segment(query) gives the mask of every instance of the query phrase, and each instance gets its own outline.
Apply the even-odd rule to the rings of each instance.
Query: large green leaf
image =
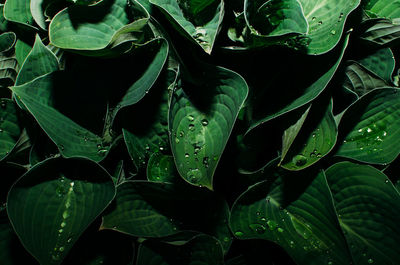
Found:
[[[206,189],[201,189],[188,185],[182,186],[169,183],[138,181],[128,181],[121,184],[117,187],[117,195],[115,201],[111,206],[103,218],[102,229],[111,229],[139,237],[161,237],[175,234],[184,230],[194,230],[203,232],[214,236],[218,238],[223,246],[224,250],[228,249],[231,243],[231,237],[227,222],[229,211],[227,204],[220,196]]]
[[[348,162],[341,162],[330,167],[326,172],[328,182],[331,189],[340,224],[342,228],[355,264],[400,264],[400,258],[399,254],[400,229],[398,225],[400,221],[400,195],[385,175],[378,170],[370,166],[360,165]]]
[[[343,87],[354,92],[359,96],[361,96],[365,94],[378,87],[383,87],[389,85],[385,81],[375,74],[367,69],[365,67],[354,61],[347,61],[348,65],[346,66],[345,73],[345,77],[343,83]]]
[[[129,34],[129,39],[137,43],[142,43],[144,40],[144,34],[143,29],[147,24],[149,15],[143,7],[135,1],[127,0],[105,0],[91,6],[73,5],[59,12],[52,20],[49,26],[49,35],[51,44],[57,47],[66,49],[90,51],[104,49],[108,46],[118,42],[123,39],[125,34]]]
[[[160,75],[157,81],[143,100],[130,109],[121,112],[121,118],[123,121],[123,135],[129,153],[137,169],[139,170],[145,167],[147,159],[154,153],[165,152],[169,150],[168,121],[169,94],[175,84],[177,76],[176,72],[172,70],[167,70]],[[146,116],[141,114],[146,112]]]
[[[0,101],[0,161],[2,160],[9,154],[16,144],[22,132],[21,124],[18,115],[18,109],[12,100],[3,98]]]
[[[213,186],[213,176],[219,160],[223,152],[238,114],[247,96],[248,90],[247,84],[243,78],[235,72],[222,68],[209,66],[208,69],[204,69],[202,79],[197,81],[197,84],[184,80],[178,84],[178,89],[173,93],[169,114],[169,119],[170,139],[171,147],[178,170],[183,179],[194,185],[204,186],[212,190]]]
[[[5,2],[4,9],[4,16],[6,20],[22,24],[31,28],[36,29],[32,15],[30,11],[30,0],[8,0]]]
[[[304,16],[301,5],[298,0],[260,0],[252,1],[246,0],[244,3],[244,13],[247,24],[253,34],[259,36],[263,36],[274,37],[289,34],[306,34],[308,30],[308,24]]]
[[[54,88],[54,79],[57,79],[60,73],[55,72],[41,77],[23,85],[12,87],[12,91],[16,94],[24,105],[33,116],[42,128],[57,145],[61,153],[66,157],[71,157],[75,156],[86,157],[95,161],[99,161],[103,159],[108,150],[103,144],[103,139],[97,135],[89,131],[58,111],[53,104],[55,104],[53,94],[56,92]]]
[[[40,35],[36,35],[35,43],[32,49],[24,61],[19,72],[16,80],[15,85],[16,86],[22,85],[31,81],[39,77],[58,70],[59,69],[57,57],[43,44],[39,36]]]
[[[178,245],[170,244],[153,240],[146,240],[139,246],[138,257],[136,265],[187,265],[191,264],[202,265],[224,265],[222,248],[219,242],[213,237],[206,235],[198,235],[183,244]]]
[[[305,123],[301,130],[299,135],[289,151],[285,159],[283,159],[281,166],[286,169],[291,170],[301,170],[317,162],[331,151],[336,143],[338,131],[337,126],[332,111],[333,105],[331,100],[329,104],[327,100],[316,101],[311,109],[311,113],[308,115]]]
[[[308,86],[301,88],[304,90],[298,97],[287,103],[283,105],[282,104],[275,110],[272,113],[270,112],[263,117],[254,117],[250,122],[249,128],[246,133],[248,133],[255,128],[260,125],[266,122],[300,107],[310,102],[316,98],[327,86],[333,77],[335,73],[338,68],[348,44],[349,38],[348,34],[347,37],[344,41],[343,46],[333,51],[331,55],[325,55],[328,56],[333,56],[331,57],[326,57],[324,61],[325,63],[329,60],[329,67],[326,72],[323,73],[319,76],[310,82]],[[318,60],[316,63],[319,64]],[[263,102],[264,106],[266,104]]]
[[[197,0],[185,0],[181,1],[177,0],[150,0],[150,2],[160,8],[177,27],[179,31],[199,45],[206,53],[210,54],[212,51],[216,37],[220,28],[224,12],[224,2],[219,0],[195,1]]]
[[[299,0],[302,6],[304,14],[309,25],[309,29],[307,35],[310,39],[310,43],[306,47],[308,54],[321,54],[329,51],[337,45],[343,34],[345,21],[350,13],[357,8],[361,1],[362,0]]]
[[[368,13],[377,17],[389,18],[391,19],[400,18],[400,4],[398,1],[386,0],[366,0],[364,1],[364,5],[363,7]]]
[[[337,151],[336,155],[353,159],[369,163],[382,164],[387,164],[394,160],[400,153],[400,94],[398,88],[385,87],[387,88],[376,89],[365,95],[352,105],[345,113],[340,124],[339,131],[343,140]]]
[[[9,193],[7,201],[7,211],[13,227],[25,248],[42,264],[60,264],[77,239],[87,227],[105,208],[115,196],[115,188],[111,178],[106,171],[95,163],[87,160],[75,159],[50,159],[36,165],[14,184]]]
[[[280,171],[269,176],[269,180],[261,182],[252,186],[237,199],[232,208],[230,220],[230,225],[236,237],[240,239],[263,239],[275,242],[285,249],[297,264],[349,264],[351,260],[344,237],[341,231],[329,189],[323,172],[306,171],[299,173],[287,173]]]

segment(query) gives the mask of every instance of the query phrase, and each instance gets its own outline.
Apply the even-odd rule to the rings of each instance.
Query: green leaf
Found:
[[[54,100],[53,94],[55,93],[54,84],[54,79],[60,78],[60,73],[56,72],[41,77],[23,85],[10,88],[18,97],[42,128],[57,145],[62,155],[66,157],[71,157],[76,156],[89,158],[94,161],[99,161],[103,159],[108,150],[103,144],[103,139],[95,134],[89,131],[73,121],[69,118],[61,113],[55,108],[53,100]]]
[[[253,1],[245,0],[244,5],[244,11],[246,22],[251,31],[252,34],[259,36],[263,36],[274,37],[289,34],[306,34],[308,30],[308,24],[304,16],[301,5],[298,0],[283,0],[285,1],[277,0],[259,0]]]
[[[365,31],[361,34],[360,38],[363,40],[376,45],[388,46],[393,45],[399,42],[400,36],[400,25],[394,24],[390,20],[386,19],[373,19],[365,21],[364,24],[367,27]]]
[[[384,0],[365,0],[363,4],[364,4],[364,8],[367,12],[371,12],[375,15],[379,17],[394,19],[396,18],[400,18],[400,4],[398,1]]]
[[[5,2],[4,9],[4,16],[6,20],[22,24],[33,29],[37,29],[34,24],[34,21],[32,15],[30,11],[30,0],[8,0]]]
[[[142,43],[145,38],[143,29],[147,24],[149,15],[145,9],[135,1],[117,0],[114,1],[106,0],[91,6],[73,5],[59,12],[52,20],[49,26],[49,36],[51,44],[59,48],[85,51],[102,50],[116,42],[127,34],[130,35],[129,39],[137,43]]]
[[[32,49],[32,47],[27,43],[19,39],[18,39],[15,45],[15,55],[19,65],[22,66],[26,58]]]
[[[307,53],[316,55],[325,53],[331,50],[337,45],[343,34],[345,21],[350,13],[357,8],[361,1],[362,0],[299,0],[302,6],[304,14],[308,22],[309,28],[307,36],[310,40],[310,42],[307,46]]]
[[[203,75],[201,80],[197,80],[197,84],[184,80],[178,85],[179,87],[174,93],[171,102],[169,114],[169,121],[170,139],[171,147],[179,173],[188,182],[194,185],[203,186],[213,189],[213,175],[229,137],[238,114],[247,96],[248,88],[244,79],[236,73],[225,68],[209,66],[207,70],[203,70]]]
[[[262,117],[255,117],[251,120],[249,128],[246,133],[247,134],[256,127],[273,119],[300,107],[310,102],[320,95],[327,86],[333,77],[336,72],[343,57],[345,51],[347,47],[349,39],[349,35],[348,34],[341,47],[338,48],[325,58],[324,63],[328,61],[330,66],[327,71],[323,73],[314,80],[311,80],[310,84],[302,89],[305,90],[295,99],[281,106],[272,113],[269,113]],[[320,62],[316,61],[317,65]]]
[[[400,195],[386,176],[378,170],[370,166],[356,164],[348,162],[341,162],[330,167],[326,172],[328,182],[331,189],[340,224],[345,236],[355,264],[399,264],[400,261],[398,243],[400,240],[400,230],[398,224],[400,220]]]
[[[32,49],[25,59],[20,71],[19,72],[16,80],[15,85],[16,86],[22,85],[31,81],[37,78],[56,71],[59,70],[58,61],[57,57],[45,46],[43,44],[39,36],[40,35],[36,35],[35,43]]]
[[[364,67],[358,63],[354,61],[348,61],[348,64],[345,70],[345,77],[343,83],[344,88],[350,90],[354,92],[359,96],[361,96],[365,94],[378,87],[382,87],[387,86],[386,82],[375,74]]]
[[[5,32],[0,35],[0,52],[2,53],[10,50],[14,45],[16,41],[16,36],[14,32]]]
[[[298,264],[349,264],[351,260],[344,237],[341,232],[330,192],[323,172],[308,171],[290,173],[279,171],[269,177],[270,181],[264,181],[252,186],[239,197],[233,205],[230,220],[230,226],[236,237],[240,239],[262,239],[272,241],[280,245],[293,259]]]
[[[24,246],[41,264],[60,264],[78,238],[91,222],[102,212],[115,196],[115,188],[111,178],[106,171],[95,163],[87,160],[75,159],[48,159],[29,170],[25,175],[14,184],[9,193],[7,201],[7,211],[13,227]]]
[[[282,147],[281,158],[280,162],[282,162],[294,141],[296,137],[300,131],[308,115],[311,105],[310,105],[301,116],[297,121],[297,122],[284,131],[282,138]]]
[[[222,248],[220,243],[213,237],[206,235],[198,235],[181,245],[175,245],[157,241],[155,240],[146,240],[139,246],[138,255],[138,259],[136,265],[173,265],[177,264],[184,265],[194,264],[201,265],[223,265],[224,263]]]
[[[224,2],[216,0],[199,1],[191,0],[177,1],[179,0],[150,0],[150,2],[162,10],[178,29],[181,32],[186,36],[199,45],[206,53],[211,54],[215,40],[221,25],[224,13]]]
[[[400,153],[400,130],[398,129],[400,125],[400,94],[398,88],[385,87],[387,88],[376,89],[363,96],[346,110],[340,124],[339,132],[343,140],[337,151],[336,155],[353,159],[359,161],[377,164],[387,164],[394,160]]]
[[[4,4],[0,4],[0,32],[6,32],[8,29],[8,22],[4,17]]]
[[[178,175],[179,174],[176,169],[173,156],[163,155],[160,153],[153,153],[150,157],[147,166],[147,178],[149,181],[170,182],[175,182]]]
[[[195,230],[212,235],[219,239],[225,251],[228,249],[231,243],[230,233],[227,223],[229,212],[226,202],[219,196],[213,192],[188,185],[182,186],[169,183],[138,181],[129,181],[121,183],[117,188],[117,195],[114,203],[103,217],[101,229],[110,229],[122,232],[133,236],[142,237],[161,237],[175,234],[181,231],[188,230]]]
[[[337,126],[332,111],[333,105],[331,100],[327,105],[327,100],[316,101],[311,109],[311,113],[307,117],[306,121],[302,128],[299,135],[289,151],[281,166],[286,169],[291,170],[301,170],[317,162],[331,151],[336,143],[338,131]]]
[[[2,98],[0,102],[0,161],[4,159],[12,150],[16,144],[22,132],[21,124],[19,120],[18,111],[17,107],[12,100],[8,99]]]
[[[121,119],[123,122],[123,135],[129,154],[132,159],[134,164],[138,170],[144,168],[147,160],[152,153],[165,152],[169,149],[168,130],[168,120],[169,94],[175,84],[177,76],[176,72],[172,70],[168,70],[161,73],[157,81],[147,95],[136,105],[125,111],[121,111]],[[146,116],[141,114],[146,112]]]
[[[393,72],[395,68],[395,61],[394,56],[390,48],[382,48],[377,50],[358,60],[357,62],[390,84],[392,82],[392,78]]]
[[[11,32],[7,32],[0,35],[0,86],[9,86],[13,84],[17,75],[18,70],[19,70],[17,61],[14,54],[13,55],[12,49],[14,46],[16,41],[16,37],[15,33]]]

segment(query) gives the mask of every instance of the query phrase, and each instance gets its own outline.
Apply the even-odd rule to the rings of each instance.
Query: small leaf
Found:
[[[95,163],[87,160],[75,159],[49,159],[35,166],[13,185],[9,193],[7,201],[7,211],[13,227],[25,248],[42,264],[60,264],[78,238],[91,222],[99,215],[115,196],[115,188],[110,176],[99,166]]]

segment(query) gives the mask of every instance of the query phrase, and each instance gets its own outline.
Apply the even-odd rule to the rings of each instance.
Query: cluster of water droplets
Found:
[[[69,218],[71,213],[71,197],[74,191],[75,181],[69,182],[63,176],[59,178],[58,183],[56,189],[56,193],[57,197],[65,201],[63,207],[64,211],[62,213],[62,219],[58,231],[58,237],[55,246],[53,250],[50,254],[52,259],[56,261],[61,259],[62,255],[65,250],[65,243],[72,243],[72,237],[67,235],[67,236],[64,235],[66,227],[67,227]]]

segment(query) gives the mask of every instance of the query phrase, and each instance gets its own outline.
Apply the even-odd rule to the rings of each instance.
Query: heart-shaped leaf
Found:
[[[171,101],[169,113],[169,121],[170,139],[171,147],[178,170],[183,179],[194,185],[204,186],[212,190],[213,184],[213,176],[219,160],[222,154],[239,112],[247,96],[248,90],[247,84],[241,76],[234,72],[223,68],[210,66],[207,70],[204,70],[202,78],[197,84],[186,81],[178,83],[178,88],[174,93]],[[193,94],[187,94],[188,91]]]
[[[387,88],[376,89],[363,96],[356,102],[346,110],[340,124],[339,132],[342,137],[342,142],[338,148],[336,155],[370,163],[381,164],[387,164],[394,160],[400,153],[400,94],[398,88],[385,87]]]
[[[399,252],[400,230],[398,224],[400,221],[400,194],[384,174],[378,170],[370,166],[360,165],[348,162],[341,162],[330,167],[326,172],[327,179],[332,193],[336,210],[338,214],[340,224],[345,236],[355,264],[398,264],[400,261]]]
[[[35,166],[16,182],[9,192],[7,200],[7,212],[13,227],[25,248],[42,264],[60,264],[75,242],[87,227],[105,208],[115,196],[115,188],[111,178],[105,170],[95,163],[87,160],[75,159],[49,159]]]

